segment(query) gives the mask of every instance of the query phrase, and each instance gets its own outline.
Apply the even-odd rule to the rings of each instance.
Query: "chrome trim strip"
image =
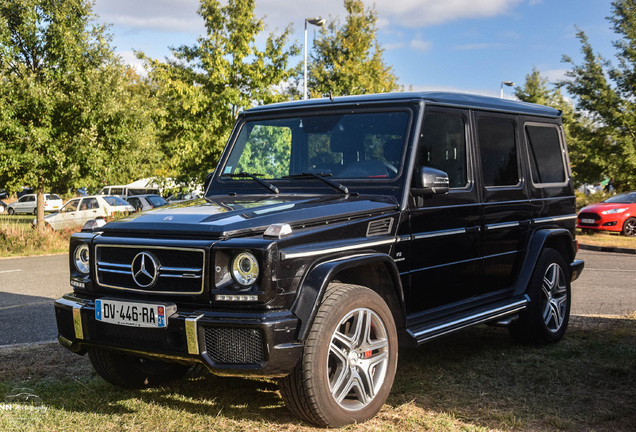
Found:
[[[423,233],[418,233],[413,235],[412,238],[415,240],[444,236],[447,236],[461,234],[466,234],[466,228],[460,228],[458,229],[454,229],[435,231]]]
[[[198,342],[198,328],[197,324],[198,320],[204,316],[202,313],[198,315],[189,317],[185,319],[186,341],[187,341],[188,353],[191,354],[196,355],[200,354]]]
[[[514,222],[508,222],[492,224],[486,225],[486,230],[494,230],[501,229],[518,227],[520,224],[519,220]]]
[[[396,239],[394,238],[385,240],[361,243],[348,246],[320,249],[304,252],[291,253],[281,252],[281,258],[282,260],[307,257],[319,255],[339,252],[358,249],[363,248],[395,243]]]
[[[130,269],[126,271],[122,270],[107,269],[98,267],[97,269],[99,272],[114,273],[121,274],[125,274],[130,275],[131,273]]]
[[[534,219],[533,220],[534,223],[559,222],[558,221],[576,220],[578,215],[574,214],[569,214],[571,215],[567,215],[552,217],[546,217]]]
[[[444,324],[414,333],[409,330],[409,333],[420,343],[464,328],[470,326],[495,319],[505,315],[517,312],[524,309],[529,301],[525,299],[494,309],[466,317]],[[432,334],[428,337],[423,337],[428,334]]]
[[[73,318],[73,322],[75,334],[76,339],[84,339],[83,331],[83,327],[81,315],[81,309],[83,304],[65,298],[61,298],[57,300],[56,299],[56,303],[64,305],[72,308]]]
[[[396,242],[412,241],[412,236],[410,235],[401,235],[396,238]]]
[[[84,339],[83,331],[83,327],[81,315],[81,305],[75,304],[73,307],[73,319],[75,334],[76,339]]]

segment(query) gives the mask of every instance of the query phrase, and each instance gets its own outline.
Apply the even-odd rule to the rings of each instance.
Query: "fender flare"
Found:
[[[563,237],[565,241],[564,246],[571,249],[565,251],[564,257],[567,263],[571,264],[574,258],[576,251],[574,250],[573,237],[570,231],[564,228],[548,228],[544,229],[539,229],[533,232],[527,246],[522,266],[514,287],[514,295],[520,295],[524,294],[534,270],[539,257],[545,246],[549,241],[558,237]]]
[[[389,255],[378,253],[341,257],[320,262],[314,265],[306,274],[300,283],[295,301],[291,308],[292,313],[301,321],[295,339],[300,342],[305,339],[310,329],[327,288],[336,274],[344,270],[370,264],[381,264],[385,266],[391,278],[395,300],[399,309],[393,311],[398,329],[405,321],[404,297],[398,269],[393,260]]]

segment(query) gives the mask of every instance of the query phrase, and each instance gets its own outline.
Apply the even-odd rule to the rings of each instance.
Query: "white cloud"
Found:
[[[392,24],[406,27],[419,28],[462,19],[476,19],[492,17],[507,13],[523,0],[398,0],[376,0],[375,5],[380,15],[391,17]],[[369,0],[364,4],[372,4]]]
[[[153,30],[173,32],[194,32],[198,33],[204,29],[203,19],[196,13],[200,5],[199,0],[95,0],[94,12],[99,16],[101,21],[114,24],[132,30]]]
[[[124,62],[131,66],[140,76],[147,76],[148,72],[145,68],[143,62],[137,58],[135,53],[132,51],[125,51],[116,53],[122,58]]]
[[[426,52],[431,50],[434,44],[430,41],[426,41],[419,38],[417,38],[410,41],[410,48],[417,51]]]

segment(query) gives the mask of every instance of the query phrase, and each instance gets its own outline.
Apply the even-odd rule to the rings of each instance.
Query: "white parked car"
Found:
[[[8,205],[7,210],[9,215],[22,213],[29,214],[37,214],[37,194],[25,194],[16,201]],[[43,195],[45,200],[44,205],[44,212],[54,212],[59,210],[63,205],[63,201],[57,194],[47,193]]]
[[[131,213],[135,211],[134,207],[118,196],[110,196],[94,195],[89,196],[74,198],[68,201],[59,212],[48,215],[44,218],[45,224],[56,230],[63,228],[79,226],[84,225],[87,221],[100,218],[105,219],[118,213],[127,212]],[[34,225],[38,222],[34,219],[33,223]]]

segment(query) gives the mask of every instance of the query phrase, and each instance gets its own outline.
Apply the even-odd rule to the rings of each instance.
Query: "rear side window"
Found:
[[[557,127],[550,125],[543,126],[535,125],[526,125],[526,134],[528,139],[530,160],[532,179],[535,184],[562,183],[566,181],[566,177],[563,154],[559,138],[559,133]]]
[[[500,118],[481,118],[478,122],[478,135],[483,179],[486,187],[505,186],[513,186],[519,184],[520,178],[517,150],[515,135],[515,123],[511,120]]]

